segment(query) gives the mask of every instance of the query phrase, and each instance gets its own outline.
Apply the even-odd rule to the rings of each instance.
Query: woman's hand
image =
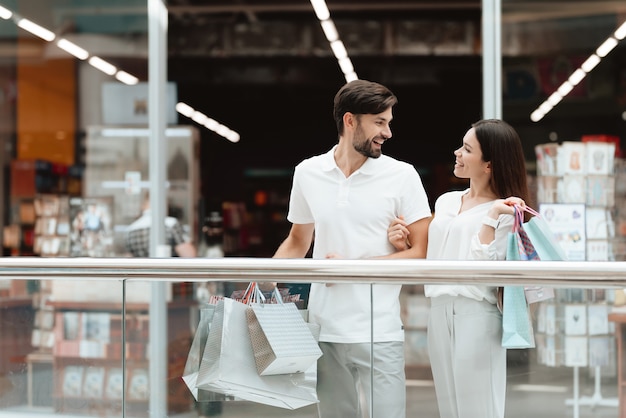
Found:
[[[498,219],[501,214],[507,214],[514,215],[515,211],[514,206],[519,206],[522,208],[526,207],[524,200],[518,197],[512,196],[505,199],[499,199],[494,202],[487,215],[494,219]]]
[[[403,216],[398,216],[400,217],[394,219],[388,228],[388,238],[389,242],[393,245],[396,250],[401,251],[409,249],[410,247],[408,240],[409,231],[407,227],[407,224],[404,220]]]
[[[518,197],[514,196],[507,197],[509,198],[504,199],[504,203],[509,206],[521,206],[519,207],[525,208],[526,206],[525,201],[522,199]]]

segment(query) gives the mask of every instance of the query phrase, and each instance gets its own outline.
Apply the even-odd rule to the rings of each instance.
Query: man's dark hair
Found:
[[[354,80],[344,85],[336,94],[334,100],[334,110],[333,112],[339,136],[343,134],[343,117],[345,113],[349,112],[356,115],[371,114],[379,114],[398,103],[397,97],[386,87],[378,83],[365,80]]]

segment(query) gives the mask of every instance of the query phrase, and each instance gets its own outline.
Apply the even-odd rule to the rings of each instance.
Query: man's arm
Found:
[[[304,258],[309,250],[312,242],[314,229],[314,224],[293,224],[288,236],[279,247],[272,258]]]
[[[428,230],[432,217],[423,218],[405,227],[409,231],[407,238],[410,244],[410,248],[401,251],[397,251],[386,256],[378,257],[376,258],[385,259],[394,259],[417,258],[426,258],[428,239]]]

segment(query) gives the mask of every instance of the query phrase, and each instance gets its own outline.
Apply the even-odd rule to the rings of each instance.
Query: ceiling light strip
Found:
[[[0,18],[7,20],[11,19],[13,15],[13,12],[8,9],[7,9],[2,6],[0,6]]]
[[[138,84],[139,80],[138,78],[124,71],[120,70],[115,74],[115,78],[119,81],[125,84],[130,85],[134,85]]]
[[[556,91],[549,96],[541,105],[530,114],[530,119],[534,122],[538,122],[559,103],[561,102],[564,97],[572,91],[574,87],[580,83],[601,61],[605,57],[626,37],[626,20],[618,29],[597,48],[595,52],[588,57],[579,68],[574,71],[565,82],[561,84]]]
[[[88,61],[89,64],[108,75],[113,75],[117,72],[117,68],[112,64],[108,62],[97,56],[92,56]]]
[[[125,71],[119,70],[112,64],[97,56],[90,56],[88,51],[64,38],[60,38],[56,43],[56,46],[77,58],[81,60],[87,60],[90,65],[108,75],[113,76],[119,81],[128,85],[134,85],[138,83],[140,79]],[[194,110],[192,107],[181,102],[176,105],[176,110],[185,116],[190,118],[195,121],[199,120],[203,123],[197,122],[200,124],[224,137],[234,143],[240,141],[240,135],[236,132],[201,113]],[[29,20],[15,14],[10,10],[0,4],[0,18],[7,20],[13,19],[16,24],[23,29],[49,42],[55,41],[56,35],[51,31]]]
[[[330,17],[330,13],[325,0],[310,0],[312,6],[319,21],[323,31],[327,39],[347,82],[359,79],[355,71],[344,44],[339,38],[338,32],[334,23]]]
[[[53,41],[56,36],[53,32],[25,18],[19,18],[17,21],[17,26],[29,32],[34,35],[39,37],[49,42]]]
[[[89,53],[84,49],[73,43],[69,41],[64,38],[62,38],[57,41],[57,46],[72,55],[81,60],[85,60],[89,57]]]
[[[40,38],[49,42],[53,42],[56,38],[55,33],[31,21],[16,14],[2,5],[0,5],[0,18],[7,20],[12,19],[17,26]],[[126,84],[131,85],[137,84],[140,79],[124,71],[118,70],[116,67],[100,58],[92,56],[88,61],[91,65],[108,75],[113,76],[120,81]],[[88,51],[64,38],[61,38],[56,41],[56,46],[75,57],[81,60],[86,60],[91,56]]]
[[[240,134],[233,130],[209,117],[201,112],[194,109],[184,102],[178,102],[175,107],[176,111],[182,115],[187,117],[199,124],[225,138],[231,142],[236,143],[240,141]]]

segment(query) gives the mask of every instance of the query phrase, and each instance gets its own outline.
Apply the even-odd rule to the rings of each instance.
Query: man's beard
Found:
[[[378,158],[382,155],[382,151],[379,149],[374,149],[372,145],[374,138],[370,139],[365,139],[364,135],[362,131],[359,126],[355,132],[355,136],[353,140],[353,146],[355,150],[364,156],[371,158]]]

